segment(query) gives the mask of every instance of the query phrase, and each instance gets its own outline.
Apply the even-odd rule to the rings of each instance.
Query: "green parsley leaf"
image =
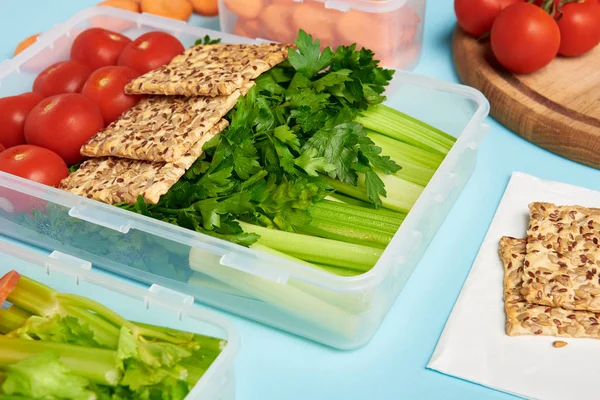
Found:
[[[196,40],[194,44],[195,46],[200,45],[207,45],[218,44],[222,41],[221,40],[220,38],[213,39],[208,35],[203,36],[205,37]]]
[[[321,52],[320,49],[320,42],[318,39],[313,42],[313,37],[305,32],[304,30],[300,30],[298,37],[295,42],[299,51],[289,48],[289,61],[294,68],[299,72],[303,74],[308,78],[311,78],[315,75],[329,66],[334,58],[334,53],[332,49],[328,47]]]

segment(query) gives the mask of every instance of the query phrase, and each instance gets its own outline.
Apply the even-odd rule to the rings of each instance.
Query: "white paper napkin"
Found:
[[[503,267],[498,254],[498,243],[501,236],[525,237],[529,218],[528,204],[537,201],[551,202],[559,205],[579,205],[589,207],[600,207],[600,192],[561,183],[541,180],[527,174],[516,172],[512,176],[468,277],[443,331],[428,368],[499,390],[531,399],[591,399],[600,398],[597,384],[600,370],[600,340],[531,336],[509,337],[505,332],[505,317],[503,299]],[[561,348],[553,348],[552,343],[557,340],[568,341],[568,346]]]

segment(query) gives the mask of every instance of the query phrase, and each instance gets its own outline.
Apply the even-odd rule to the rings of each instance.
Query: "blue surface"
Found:
[[[236,366],[238,400],[350,399],[510,399],[508,395],[431,371],[425,368],[490,223],[512,171],[523,171],[542,178],[556,180],[600,190],[600,172],[558,157],[524,141],[489,118],[491,128],[480,149],[477,169],[376,336],[368,346],[354,352],[341,352],[235,317],[230,317],[242,335],[242,350]],[[44,30],[67,19],[78,10],[95,4],[96,0],[0,0],[0,60],[10,56],[15,46],[22,38]],[[415,72],[454,82],[458,81],[452,64],[450,38],[455,21],[451,0],[430,0],[427,9],[424,50],[422,59]],[[210,27],[217,27],[217,21],[194,17],[190,23]]]

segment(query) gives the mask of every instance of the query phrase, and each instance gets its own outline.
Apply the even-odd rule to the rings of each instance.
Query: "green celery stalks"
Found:
[[[436,152],[442,155],[446,155],[455,143],[456,139],[442,131],[392,108],[382,104],[378,104],[370,107],[354,120],[361,124],[366,128],[382,134],[426,150]]]
[[[311,222],[299,228],[300,232],[317,237],[378,248],[383,249],[388,245],[393,237],[393,234],[374,229],[359,227],[347,223],[339,222],[323,219],[314,216]]]
[[[10,338],[0,336],[0,369],[7,366],[18,362],[31,356],[51,351],[55,352],[59,355],[59,359],[65,366],[78,375],[88,379],[93,382],[104,385],[115,386],[120,382],[122,372],[118,369],[116,359],[116,351],[112,350],[84,347],[66,344],[38,341],[34,341],[26,339]]]
[[[395,172],[394,175],[405,180],[422,186],[426,186],[436,171],[443,158],[437,154],[429,153],[423,150],[407,144],[385,136],[369,132],[369,136],[377,146],[382,148],[382,155],[388,156],[399,165],[402,167],[399,171]],[[425,165],[428,160],[430,155],[440,159],[427,163],[432,165]]]
[[[23,318],[23,316],[9,309],[7,310],[0,308],[0,334],[7,334],[12,331],[22,326],[28,318]]]
[[[344,267],[365,272],[371,269],[376,263],[384,250],[376,248],[306,235],[271,229],[239,221],[242,230],[260,235],[258,243],[305,261],[312,262],[340,267]]]
[[[339,221],[391,233],[395,233],[404,220],[407,214],[390,211],[383,209],[372,209],[346,204],[342,205],[339,203],[323,200],[311,206],[310,211],[311,216],[332,221]]]
[[[387,197],[381,197],[382,205],[385,208],[402,213],[408,213],[414,205],[424,189],[424,187],[404,180],[393,175],[389,175],[377,172],[378,175],[383,182],[387,193]],[[368,201],[368,197],[366,191],[364,183],[364,174],[359,174],[359,186],[352,186],[331,178],[324,176],[324,178],[331,187],[347,196],[351,196],[364,201]]]
[[[274,306],[300,318],[308,321],[341,335],[351,337],[357,329],[355,319],[347,312],[339,308],[288,284],[284,285],[228,267],[220,265],[218,256],[192,247],[190,254],[189,263],[192,270],[205,274],[226,283],[251,296]]]
[[[380,248],[385,248],[403,221],[404,215],[399,213],[393,217],[381,213],[377,210],[324,200],[312,206],[309,212],[312,218],[308,224],[301,226],[299,230],[311,235],[335,240]]]

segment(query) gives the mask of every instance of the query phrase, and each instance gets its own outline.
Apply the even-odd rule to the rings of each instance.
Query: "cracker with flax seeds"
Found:
[[[523,272],[526,253],[527,240],[508,237],[502,237],[500,241],[499,254],[504,266],[504,298],[506,317],[506,333],[511,336],[530,335],[537,335],[582,338],[600,338],[600,314],[587,311],[576,311],[568,310],[558,307],[551,307],[528,303],[521,293],[523,282]]]
[[[574,206],[559,206],[549,203],[531,203],[530,208],[530,223],[528,229],[527,253],[525,257],[523,279],[523,293],[525,300],[531,303],[574,310],[600,312],[600,246],[598,246],[598,237],[600,233],[600,210]]]
[[[175,162],[171,163],[143,161],[112,157],[93,158],[82,163],[80,168],[61,182],[60,189],[110,204],[125,202],[133,205],[140,194],[148,204],[156,204],[159,200],[185,173],[202,154],[204,144],[221,132],[228,126],[227,120],[223,119],[190,148],[185,155]]]
[[[189,98],[178,96],[151,96],[142,100],[134,107],[125,113],[117,120],[91,138],[81,149],[81,154],[90,157],[115,157],[154,162],[175,162],[185,155],[192,146],[217,124],[235,105],[239,97],[246,94],[255,83],[247,82],[244,87],[227,96],[211,97],[199,97]]]
[[[257,45],[237,44],[225,44],[203,45],[194,46],[172,60],[169,64],[147,73],[135,79],[124,88],[127,94],[173,95],[194,96],[219,96],[228,95],[243,86],[244,83],[257,77],[287,59],[290,45],[270,43]]]

